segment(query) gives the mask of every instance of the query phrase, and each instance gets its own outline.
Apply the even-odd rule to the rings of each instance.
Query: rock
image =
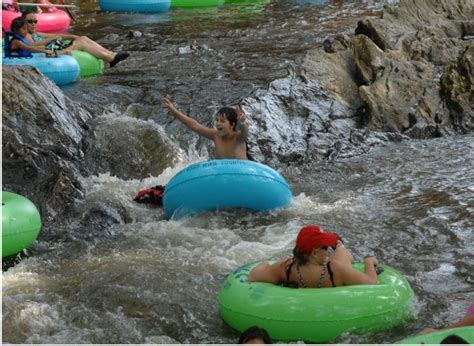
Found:
[[[469,13],[473,13],[474,3],[462,0],[401,0],[399,6],[386,6],[380,19],[365,19],[358,22],[354,37],[339,36],[324,41],[323,48],[310,51],[302,61],[300,71],[291,71],[288,77],[272,82],[268,91],[261,91],[256,98],[248,98],[247,102],[258,116],[251,128],[251,151],[257,159],[273,165],[306,159],[332,159],[350,156],[367,151],[369,147],[386,141],[413,138],[430,138],[471,131],[474,111],[472,100],[472,43],[463,39],[472,29]]]
[[[363,85],[369,85],[376,81],[383,73],[388,64],[386,56],[380,48],[370,39],[364,35],[356,35],[352,42],[352,49],[356,71],[356,79],[358,80],[358,84]]]
[[[44,221],[60,221],[70,211],[72,203],[77,199],[82,199],[84,194],[80,179],[84,176],[106,173],[126,179],[143,178],[151,174],[158,175],[166,168],[173,165],[181,153],[176,144],[170,140],[160,125],[153,122],[129,117],[121,117],[114,113],[94,117],[78,103],[72,101],[53,83],[33,67],[3,67],[3,87],[2,92],[3,102],[2,117],[3,149],[2,153],[3,165],[3,189],[24,195],[32,200],[40,209]],[[104,218],[103,222],[108,222],[109,215],[99,213],[95,219]]]
[[[87,142],[90,148],[86,153],[84,160],[88,166],[98,167],[100,172],[109,172],[113,175],[125,179],[142,179],[150,175],[157,176],[165,169],[176,164],[178,157],[182,156],[180,149],[167,136],[162,127],[151,121],[145,121],[129,117],[118,117],[113,114],[101,116],[89,122],[91,129]],[[120,155],[116,155],[118,151]]]
[[[355,31],[355,35],[365,35],[378,46],[381,50],[385,51],[392,48],[389,41],[385,35],[382,29],[378,27],[378,24],[374,23],[371,19],[366,19],[358,22],[357,27]]]
[[[464,51],[458,59],[450,65],[441,78],[441,93],[444,99],[444,109],[443,116],[439,121],[443,123],[452,124],[455,131],[461,133],[470,133],[474,128],[473,94],[474,70],[474,46],[470,46],[466,51]]]
[[[92,115],[66,97],[56,85],[34,68],[26,67],[3,67],[2,109],[3,177],[3,189],[24,195],[32,200],[40,209],[43,217],[52,218],[66,210],[74,198],[80,198],[82,195],[77,162],[84,156],[80,144],[87,131],[86,122]]]
[[[143,36],[143,33],[137,30],[131,30],[133,31],[129,31],[129,33],[127,35],[128,38],[139,38]]]

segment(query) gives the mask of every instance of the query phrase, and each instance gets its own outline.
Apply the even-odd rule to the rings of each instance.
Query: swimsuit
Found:
[[[318,281],[317,288],[322,288],[323,286],[323,279],[326,272],[328,272],[332,287],[336,287],[336,286],[334,282],[333,272],[331,269],[330,265],[330,261],[326,262],[328,263],[325,262]],[[295,262],[295,260],[293,260],[288,267],[286,273],[286,279],[287,279],[285,283],[282,283],[283,286],[288,287],[293,287],[297,288],[298,286],[299,285],[291,284],[290,281],[290,276],[292,267]],[[297,262],[296,265],[296,271],[299,284],[304,288],[308,288],[306,284],[304,282],[302,278],[300,267],[300,266]]]

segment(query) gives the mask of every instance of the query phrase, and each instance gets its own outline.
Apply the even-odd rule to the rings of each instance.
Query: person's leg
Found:
[[[75,40],[70,48],[72,49],[84,51],[89,53],[97,58],[104,60],[108,62],[112,62],[117,54],[105,48],[94,41],[85,36],[82,36]]]

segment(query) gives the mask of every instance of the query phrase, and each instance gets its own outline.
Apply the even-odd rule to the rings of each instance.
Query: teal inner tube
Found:
[[[30,245],[36,240],[41,228],[41,220],[39,212],[33,203],[28,199],[18,194],[2,191],[2,257],[4,257],[16,254]]]
[[[77,61],[79,65],[80,69],[80,77],[87,77],[91,76],[103,74],[104,65],[104,61],[95,57],[89,53],[77,50],[73,50],[72,55]]]
[[[287,341],[299,340],[316,343],[330,342],[345,332],[366,333],[387,329],[412,318],[411,306],[414,293],[408,282],[400,273],[385,265],[380,265],[385,271],[378,276],[379,285],[360,285],[314,289],[293,289],[267,283],[248,283],[248,275],[250,270],[260,263],[250,263],[239,268],[229,274],[219,292],[218,297],[221,315],[225,322],[240,332],[254,325],[264,328],[274,340]],[[363,272],[364,264],[354,264],[355,269]]]
[[[412,337],[396,342],[396,344],[440,344],[442,340],[448,336],[453,335],[460,337],[465,340],[470,344],[474,344],[474,326],[470,326],[466,327],[462,327],[450,329],[446,329],[422,335],[419,335]]]
[[[45,55],[41,53],[34,53],[32,58],[3,57],[2,63],[4,66],[9,65],[23,65],[36,67],[44,75],[60,86],[74,82],[79,78],[80,72],[80,68],[78,62],[72,57],[67,55],[63,55],[56,57],[45,57]]]
[[[286,180],[277,172],[270,167],[253,161],[232,159],[223,159],[219,160],[211,160],[193,164],[179,172],[168,182],[164,191],[163,206],[167,217],[177,219],[210,210],[238,208],[264,212],[287,207],[291,204],[292,192]]]

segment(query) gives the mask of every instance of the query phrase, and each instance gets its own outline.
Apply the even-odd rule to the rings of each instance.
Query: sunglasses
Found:
[[[30,24],[37,24],[38,20],[28,20],[26,21]]]

